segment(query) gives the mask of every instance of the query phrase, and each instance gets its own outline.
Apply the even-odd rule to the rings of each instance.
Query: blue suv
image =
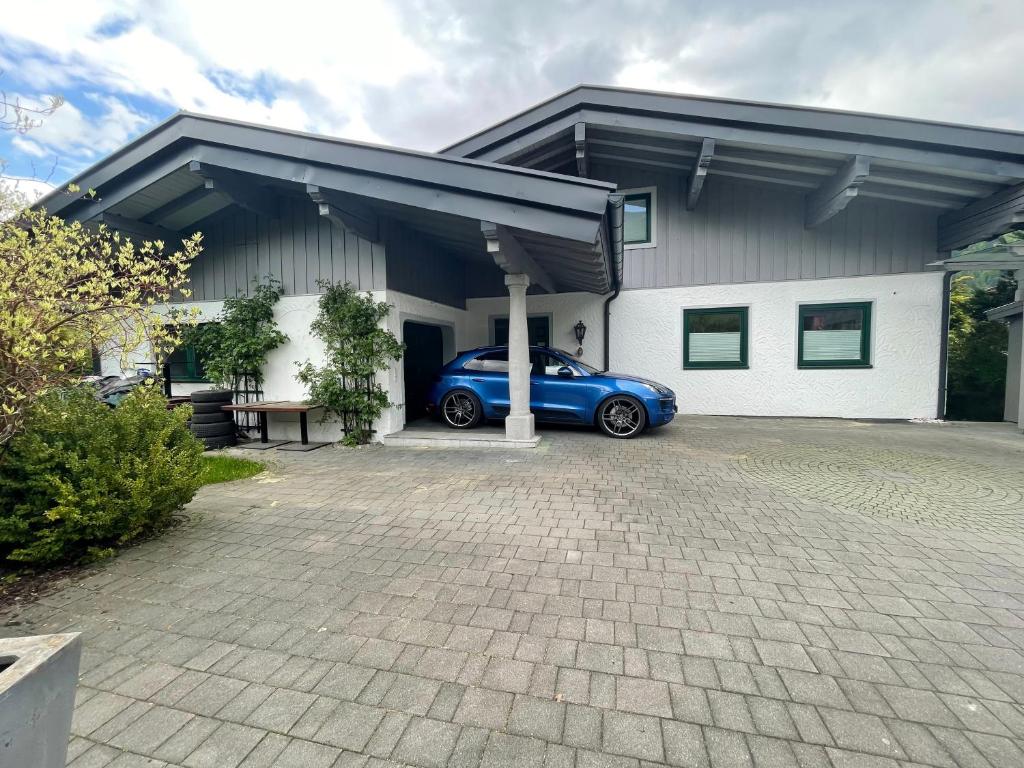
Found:
[[[633,438],[647,427],[656,427],[669,423],[677,411],[675,395],[671,389],[652,381],[633,376],[599,371],[574,359],[566,352],[548,347],[530,347],[530,408],[538,421],[597,425],[606,435],[616,438]],[[508,415],[510,409],[508,373],[509,368],[507,347],[492,346],[461,353],[438,374],[428,396],[427,409],[449,427],[456,429],[471,429],[485,419],[501,419]]]

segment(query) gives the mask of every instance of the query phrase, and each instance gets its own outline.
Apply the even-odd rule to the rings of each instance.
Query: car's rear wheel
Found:
[[[613,438],[626,439],[633,438],[643,430],[646,424],[646,412],[641,402],[634,398],[626,395],[615,395],[603,402],[599,408],[597,421],[598,425],[605,434]]]
[[[455,429],[469,429],[478,425],[482,417],[482,407],[479,399],[473,393],[463,390],[455,390],[445,395],[441,403],[440,413],[442,421],[448,426]]]

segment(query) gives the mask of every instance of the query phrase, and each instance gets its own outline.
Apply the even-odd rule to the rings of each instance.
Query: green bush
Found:
[[[91,560],[111,554],[114,548],[166,528],[174,511],[189,501],[200,486],[202,445],[187,431],[187,409],[167,410],[165,398],[153,387],[139,387],[114,410],[96,400],[86,389],[46,394],[30,410],[25,432],[13,439],[0,456],[0,561],[45,565],[59,562]]]

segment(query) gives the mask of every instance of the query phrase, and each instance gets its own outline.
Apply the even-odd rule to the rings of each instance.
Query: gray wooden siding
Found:
[[[465,266],[463,262],[441,248],[428,243],[424,237],[413,232],[393,221],[387,221],[384,239],[387,251],[386,270],[387,289],[464,309],[466,296]]]
[[[286,295],[318,294],[317,280],[323,279],[334,282],[349,281],[359,290],[383,290],[386,286],[385,249],[383,244],[370,242],[319,216],[313,203],[304,200],[280,197],[278,218],[266,218],[240,208],[233,208],[203,230],[203,251],[191,267],[192,301],[216,300],[248,294],[254,281],[269,274],[282,282]]]
[[[842,212],[815,230],[804,229],[804,192],[779,185],[756,185],[711,174],[707,180],[698,206],[692,213],[685,208],[686,177],[682,174],[595,164],[590,176],[617,182],[622,189],[657,186],[656,248],[626,250],[624,256],[624,288],[647,288],[836,277],[923,271],[925,263],[936,260],[937,210],[879,199],[857,198]]]

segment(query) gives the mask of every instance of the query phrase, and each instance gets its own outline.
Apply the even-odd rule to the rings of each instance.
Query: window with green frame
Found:
[[[623,241],[625,245],[632,245],[652,243],[652,194],[648,192],[628,194],[624,195],[624,216]]]
[[[870,349],[871,327],[871,302],[845,302],[837,303],[803,305],[799,306],[798,334],[798,368],[811,368],[871,367]]]
[[[183,345],[175,349],[168,357],[166,361],[169,371],[170,381],[175,382],[203,382],[207,381],[202,361],[193,346]]]
[[[683,368],[700,369],[743,369],[748,367],[748,307],[715,307],[717,308],[683,309]]]

